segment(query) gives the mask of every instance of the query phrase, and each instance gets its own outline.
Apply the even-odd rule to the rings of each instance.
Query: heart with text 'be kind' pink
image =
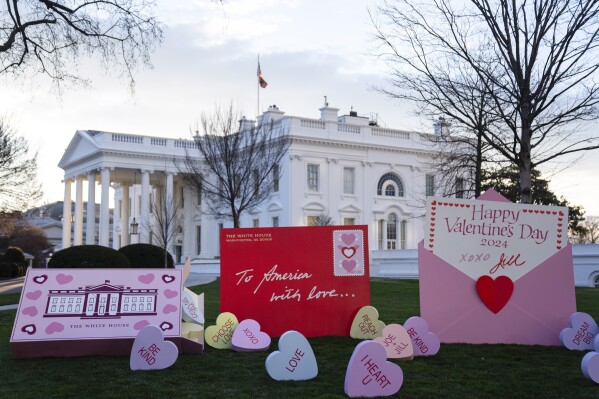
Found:
[[[412,342],[405,328],[398,324],[389,324],[383,328],[382,336],[373,340],[383,346],[386,352],[388,358],[403,360],[413,360],[414,355]]]
[[[280,349],[271,353],[267,358],[265,364],[266,370],[270,377],[277,381],[291,380],[300,381],[314,379],[318,374],[318,365],[314,353],[310,344],[306,338],[300,333],[296,331],[287,331],[280,337],[278,345]]]
[[[266,350],[269,348],[271,341],[271,337],[260,329],[260,324],[256,321],[252,319],[246,319],[239,323],[232,336],[232,346],[234,350],[242,352],[246,351],[261,351]]]
[[[358,339],[373,339],[382,336],[383,328],[385,327],[385,323],[379,320],[379,314],[377,309],[372,306],[365,306],[360,308],[353,320],[350,330],[350,337]]]
[[[435,334],[429,331],[428,324],[423,318],[416,316],[409,318],[403,325],[411,339],[415,356],[432,356],[437,354],[440,348],[440,340]]]
[[[575,312],[569,316],[569,327],[564,328],[560,333],[560,340],[563,346],[571,350],[593,350],[595,347],[594,341],[598,335],[599,331],[599,327],[592,317],[589,314],[581,312]]]
[[[131,370],[154,370],[165,369],[173,365],[178,357],[178,350],[176,345],[172,342],[164,340],[162,331],[159,327],[152,325],[148,325],[139,331],[134,341],[130,357],[130,366]]]
[[[397,364],[387,361],[386,351],[380,344],[374,341],[367,340],[362,342],[357,345],[350,359],[346,373],[344,388],[345,393],[350,397],[381,397],[393,395],[399,391],[403,383],[403,371]]]

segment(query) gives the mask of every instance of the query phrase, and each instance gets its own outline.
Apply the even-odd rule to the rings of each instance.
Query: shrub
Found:
[[[140,243],[138,244],[133,244],[122,247],[118,251],[127,257],[132,268],[164,268],[164,250],[156,245]],[[171,255],[167,251],[167,268],[174,268],[174,261]]]
[[[13,262],[8,262],[4,261],[0,263],[0,278],[13,278],[23,276],[26,269],[24,266],[17,264]]]
[[[11,262],[19,264],[24,266],[28,265],[26,260],[23,252],[20,248],[16,247],[8,247],[4,255],[4,261],[7,262]]]
[[[48,268],[127,268],[131,267],[127,257],[115,250],[110,248],[98,245],[82,245],[66,248],[55,252],[48,263]]]

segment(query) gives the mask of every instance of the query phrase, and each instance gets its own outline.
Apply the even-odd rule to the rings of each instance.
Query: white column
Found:
[[[141,220],[139,221],[140,241],[142,243],[149,243],[149,233],[150,223],[149,219],[150,209],[149,197],[150,187],[149,180],[150,182],[150,172],[147,170],[142,170],[141,183],[141,205]]]
[[[96,180],[96,171],[89,171],[88,174],[88,197],[87,204],[86,227],[86,239],[85,241],[86,245],[95,245],[96,221],[95,192]]]
[[[119,195],[120,190],[117,189],[121,186],[117,183],[114,187],[113,185],[114,190],[113,203],[114,203],[113,214],[112,248],[119,250],[121,243],[120,236],[117,232],[120,230],[120,226],[117,222],[121,217],[121,209],[118,205]]]
[[[168,212],[174,212],[175,210],[174,203],[175,199],[173,189],[173,173],[167,171],[166,176],[166,183],[165,200],[164,204],[165,208]],[[165,220],[170,220],[170,223],[168,224],[169,230],[167,234],[168,239],[167,246],[167,251],[169,251],[174,259],[173,236],[173,232],[175,219],[174,215],[164,215],[166,216]]]
[[[129,186],[121,184],[121,246],[125,246],[130,244],[129,229]]]
[[[75,201],[74,228],[73,245],[82,245],[83,241],[83,179],[83,175],[76,176],[75,185],[76,190]]]
[[[110,170],[104,166],[101,171],[101,199],[100,210],[99,233],[99,240],[98,244],[104,246],[109,247],[109,198],[110,176]]]
[[[63,207],[62,230],[62,249],[67,248],[71,246],[71,209],[72,205],[71,196],[71,180],[65,178],[64,185],[64,198]]]

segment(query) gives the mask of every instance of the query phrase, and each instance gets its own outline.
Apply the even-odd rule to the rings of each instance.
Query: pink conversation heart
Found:
[[[61,273],[59,273],[56,277],[56,281],[61,285],[67,284],[73,280],[73,277],[74,276]]]
[[[351,233],[346,233],[341,235],[341,239],[345,245],[349,246],[350,245],[354,242],[356,238],[355,234]]]
[[[134,324],[134,329],[136,330],[140,330],[149,325],[150,323],[146,320],[140,320]]]
[[[397,364],[387,361],[386,351],[381,345],[373,341],[366,340],[358,344],[355,349],[349,362],[346,374],[344,388],[345,393],[350,397],[364,397],[391,396],[398,392],[403,383],[403,371]]]
[[[153,281],[155,277],[154,274],[150,273],[147,274],[138,276],[138,280],[142,283],[145,284],[149,284]]]
[[[345,270],[349,273],[350,272],[356,268],[356,261],[352,260],[343,260],[342,262],[342,266],[344,270]]]
[[[592,317],[586,313],[580,312],[575,312],[569,316],[569,327],[564,328],[560,333],[560,341],[565,347],[571,350],[594,350],[594,340],[599,332],[599,327]]]
[[[374,341],[380,344],[385,350],[388,358],[392,358],[402,360],[412,360],[414,355],[412,342],[405,328],[399,324],[389,324],[383,328],[382,336],[374,338]]]
[[[178,295],[178,291],[174,290],[166,289],[164,292],[165,297],[169,299],[176,297]]]
[[[47,280],[48,276],[46,275],[41,275],[33,278],[33,281],[38,284],[42,284]]]
[[[42,294],[42,292],[41,290],[37,290],[35,291],[34,291],[26,293],[26,298],[30,299],[31,300],[35,300],[39,299]]]
[[[28,334],[28,335],[32,335],[36,333],[36,326],[33,324],[28,324],[30,325],[26,325],[21,328],[21,331]]]
[[[131,370],[155,370],[167,368],[174,364],[178,357],[178,350],[175,344],[169,341],[165,341],[161,329],[153,325],[149,325],[140,330],[135,339],[132,347],[130,359],[130,366]]]
[[[235,351],[257,351],[266,350],[270,346],[271,340],[270,336],[260,330],[260,324],[256,321],[252,319],[247,319],[239,323],[232,336],[232,346]]]
[[[51,335],[55,333],[62,332],[64,329],[64,325],[60,323],[56,322],[52,322],[47,326],[45,330],[46,334]]]
[[[174,281],[175,279],[175,277],[171,275],[166,275],[166,274],[162,276],[162,280],[166,283],[170,283]]]
[[[163,309],[163,313],[166,314],[172,313],[178,311],[178,307],[175,307],[177,306],[170,304],[166,304]]]
[[[409,318],[403,325],[411,339],[415,356],[432,356],[437,354],[440,348],[440,341],[438,337],[428,329],[428,325],[424,319],[417,316]]]
[[[31,307],[24,308],[22,312],[22,314],[30,316],[36,316],[38,313],[37,308],[34,306],[29,306]]]
[[[595,352],[588,352],[583,358],[581,364],[581,368],[584,376],[588,379],[598,384],[599,384],[599,353]]]

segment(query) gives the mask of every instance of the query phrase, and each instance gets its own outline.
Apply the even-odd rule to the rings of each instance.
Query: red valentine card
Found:
[[[279,336],[290,330],[298,331],[307,337],[334,335],[348,335],[353,318],[360,308],[370,304],[370,293],[367,230],[367,226],[320,226],[314,227],[257,228],[251,229],[223,229],[221,233],[221,311],[234,313],[238,320],[255,319],[265,332],[272,336]]]

